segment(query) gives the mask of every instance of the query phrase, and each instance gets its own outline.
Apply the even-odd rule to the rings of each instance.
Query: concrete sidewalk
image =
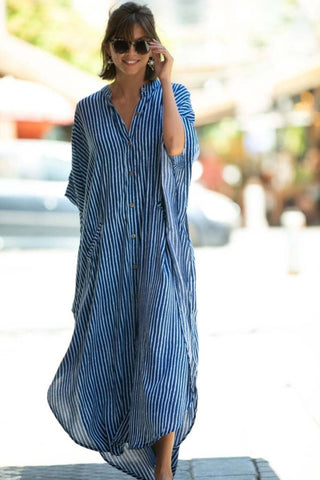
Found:
[[[248,457],[235,457],[233,458],[223,458],[180,460],[175,478],[175,480],[279,480],[279,478],[270,467],[268,463],[264,460],[260,459],[255,460]],[[132,477],[118,471],[105,463],[101,464],[88,464],[41,466],[9,467],[0,468],[0,479],[7,480],[118,480],[127,480],[132,479]]]
[[[200,355],[198,387],[199,391],[199,407],[195,426],[180,447],[180,476],[175,479],[205,478],[242,480],[246,478],[277,478],[265,463],[258,465],[258,472],[250,468],[256,464],[250,459],[265,458],[281,480],[320,480],[320,393],[319,368],[320,309],[319,294],[320,272],[320,227],[303,231],[300,274],[288,276],[285,252],[286,238],[281,230],[275,229],[253,234],[243,230],[236,232],[230,245],[219,249],[196,249],[198,295]],[[90,472],[85,480],[91,480],[98,471],[101,479],[120,478],[117,471],[110,471],[95,452],[80,447],[71,441],[52,414],[46,400],[47,389],[70,341],[74,322],[70,309],[74,288],[76,251],[0,251],[1,326],[0,332],[1,395],[0,404],[0,478],[14,480],[60,479],[81,480],[81,472]],[[198,472],[192,465],[203,462],[202,458],[209,459],[199,477]],[[247,459],[244,471],[233,464],[234,458]],[[10,465],[16,468],[1,468]]]

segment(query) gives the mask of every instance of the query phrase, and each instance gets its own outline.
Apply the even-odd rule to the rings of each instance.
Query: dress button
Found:
[[[134,174],[134,172],[133,171],[129,171],[129,175],[131,178]]]
[[[136,238],[136,234],[131,234],[131,238],[134,239]]]
[[[128,140],[127,145],[130,146],[131,146],[131,142],[132,141]]]
[[[134,270],[137,270],[138,269],[138,265],[136,264],[134,264],[133,267]]]
[[[135,116],[139,116],[140,114],[140,112],[138,110],[135,114]]]
[[[130,208],[133,208],[134,207],[134,203],[130,202],[132,203],[129,203]]]

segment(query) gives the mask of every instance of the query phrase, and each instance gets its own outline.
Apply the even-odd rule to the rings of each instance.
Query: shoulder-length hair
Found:
[[[103,61],[102,69],[99,76],[104,79],[109,80],[115,79],[116,75],[116,69],[114,64],[107,64],[110,57],[108,52],[109,42],[115,38],[121,38],[129,40],[132,40],[134,25],[139,24],[144,31],[147,38],[159,40],[159,38],[156,31],[154,18],[150,9],[145,5],[139,5],[133,2],[126,2],[112,12],[110,12],[109,19],[101,46],[101,54]],[[147,65],[146,69],[145,80],[151,81],[156,79],[156,72]]]

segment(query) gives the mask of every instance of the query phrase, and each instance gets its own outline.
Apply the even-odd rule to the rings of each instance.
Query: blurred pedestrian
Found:
[[[66,195],[79,209],[81,227],[74,303],[75,329],[67,352],[49,389],[48,400],[52,410],[63,427],[78,444],[97,451],[112,465],[134,477],[146,480],[171,480],[176,469],[179,447],[193,425],[197,402],[196,384],[197,346],[194,257],[187,226],[186,209],[192,162],[199,151],[189,93],[181,84],[171,83],[173,58],[158,38],[152,13],[147,7],[128,2],[111,12],[102,45],[103,69],[100,77],[114,81],[77,104],[72,138],[73,159]]]

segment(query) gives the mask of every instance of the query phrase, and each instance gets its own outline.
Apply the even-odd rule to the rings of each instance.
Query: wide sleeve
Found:
[[[185,145],[182,153],[175,156],[169,155],[163,145],[161,153],[161,183],[165,213],[166,229],[166,246],[171,262],[171,269],[174,279],[174,286],[179,314],[180,325],[184,336],[189,359],[191,380],[191,389],[195,385],[197,372],[197,361],[198,355],[196,321],[195,268],[195,260],[189,234],[187,218],[187,207],[189,188],[192,170],[192,163],[197,158],[199,150],[198,142],[194,124],[195,116],[191,106],[190,95],[187,89],[179,84],[173,84],[174,92],[178,109],[184,125],[185,133]]]
[[[186,87],[180,84],[173,84],[173,90],[178,110],[184,126],[185,134],[185,144],[183,152],[178,155],[168,155],[172,162],[174,167],[183,166],[190,168],[194,160],[198,157],[199,151],[199,146],[195,126],[195,115],[191,103],[190,94]]]
[[[65,195],[71,202],[77,206],[81,215],[82,215],[84,206],[85,196],[86,175],[89,155],[88,146],[86,139],[85,131],[80,109],[80,105],[78,104],[76,109],[73,128],[72,131],[72,165],[68,183]]]
[[[188,200],[189,189],[192,173],[192,164],[197,159],[199,152],[199,145],[194,123],[195,123],[195,116],[191,104],[189,91],[182,84],[173,84],[173,89],[178,110],[184,126],[185,134],[185,142],[184,149],[180,155],[169,155],[163,142],[161,152],[161,164],[162,190],[165,203],[167,218],[167,225],[169,230],[177,228],[173,225],[186,225],[186,212]]]

